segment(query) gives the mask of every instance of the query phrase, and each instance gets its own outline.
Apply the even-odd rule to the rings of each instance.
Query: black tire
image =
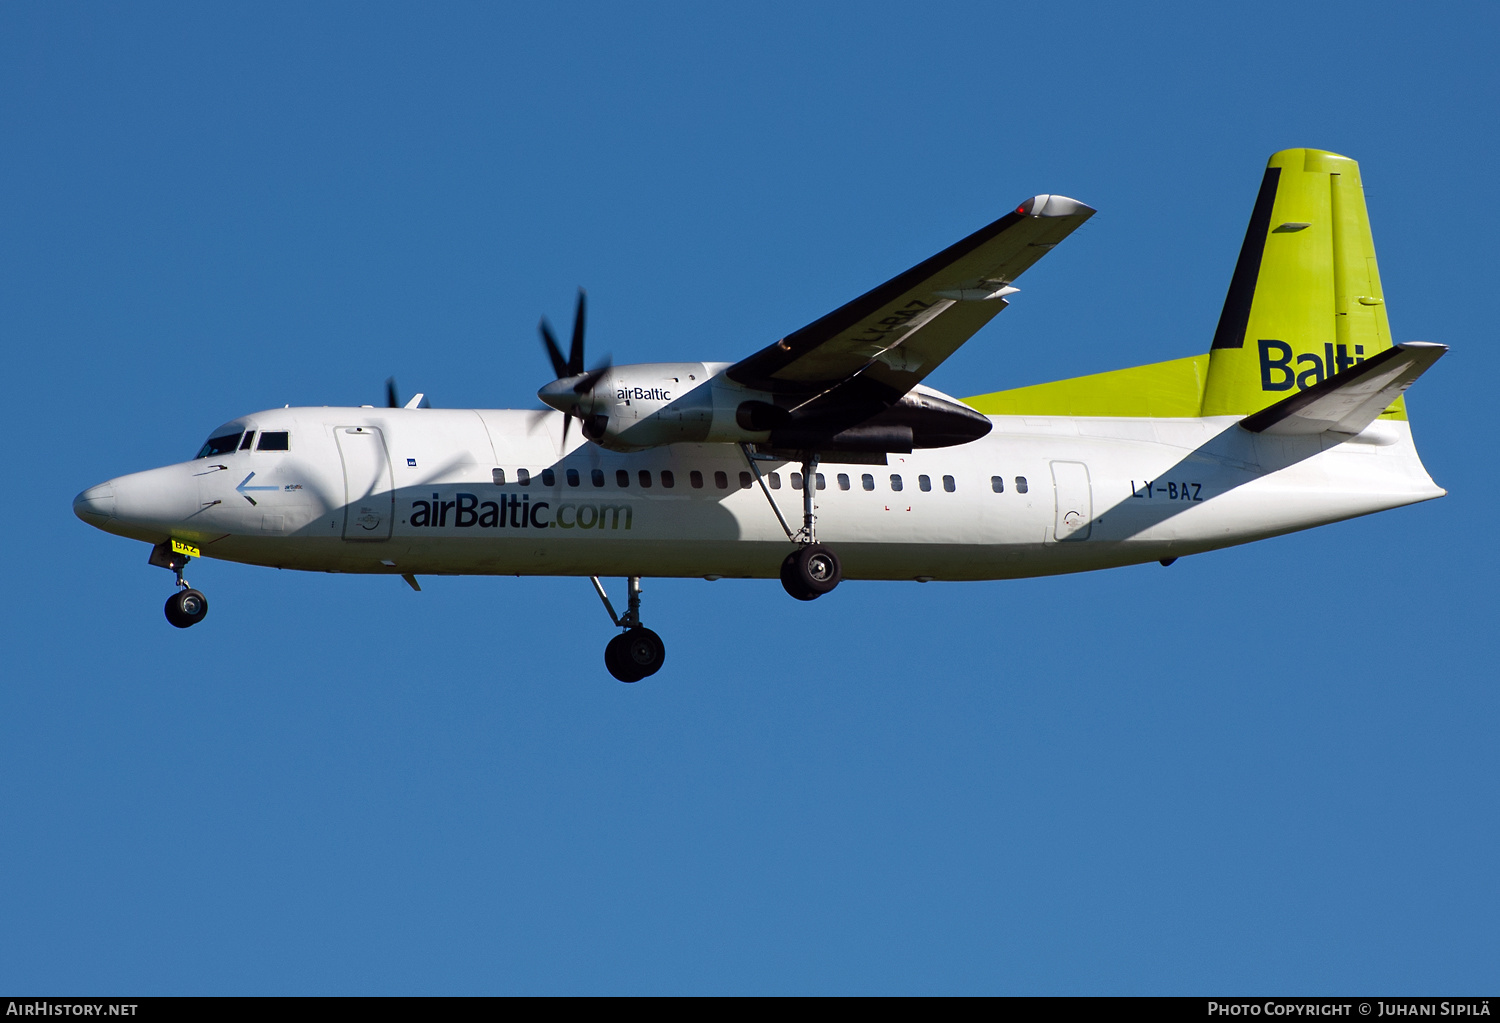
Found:
[[[636,627],[615,638],[619,644],[617,656],[618,664],[622,671],[617,672],[611,669],[616,678],[626,682],[634,682],[652,675],[659,671],[665,660],[665,644],[654,631],[643,627]]]
[[[205,596],[195,589],[179,590],[168,598],[165,607],[166,619],[175,627],[185,629],[202,621],[207,616],[208,604]]]
[[[820,544],[814,544],[799,549],[788,555],[782,564],[780,573],[781,581],[788,594],[799,600],[810,601],[834,589],[841,579],[841,565],[835,553],[829,548]]]
[[[786,592],[795,599],[809,601],[817,598],[820,594],[814,593],[808,590],[802,585],[797,569],[796,561],[798,552],[794,551],[783,560],[780,570],[780,580]]]
[[[605,647],[604,658],[606,667],[612,676],[621,682],[632,683],[639,680],[640,676],[636,674],[626,662],[625,641],[625,634],[622,633],[611,638]]]

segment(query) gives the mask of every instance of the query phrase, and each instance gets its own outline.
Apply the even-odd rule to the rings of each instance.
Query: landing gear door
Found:
[[[1090,535],[1092,520],[1091,484],[1087,466],[1081,462],[1053,461],[1051,465],[1056,497],[1055,540],[1061,542],[1086,540]]]
[[[337,427],[335,432],[343,466],[345,490],[345,517],[342,536],[347,541],[383,541],[390,539],[394,514],[394,499],[392,471],[382,433],[378,428],[367,426]]]

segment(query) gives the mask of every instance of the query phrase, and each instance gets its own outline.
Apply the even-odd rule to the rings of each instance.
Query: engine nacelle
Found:
[[[547,386],[539,394],[550,406],[581,417],[585,436],[602,446],[617,451],[638,451],[670,443],[744,442],[799,449],[908,452],[915,448],[948,446],[974,440],[990,432],[990,420],[954,399],[920,385],[882,413],[832,431],[825,425],[831,410],[825,408],[817,420],[804,420],[772,394],[744,387],[723,375],[728,363],[653,363],[612,367],[595,377],[569,378]]]
[[[728,364],[682,363],[648,363],[608,368],[576,401],[576,413],[583,419],[585,436],[604,447],[619,451],[636,451],[671,443],[704,442],[760,442],[769,436],[765,430],[747,430],[736,423],[735,410],[749,400],[769,401],[770,395],[746,389],[721,375]],[[544,399],[557,408],[561,405],[544,394]]]

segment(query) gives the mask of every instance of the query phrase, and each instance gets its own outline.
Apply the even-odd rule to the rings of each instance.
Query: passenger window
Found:
[[[701,489],[705,485],[701,471],[693,470],[690,473],[690,485],[696,489]]]
[[[790,474],[790,481],[792,489],[797,490],[801,490],[803,485],[803,479],[801,473],[795,472]]]
[[[902,477],[898,474],[892,474],[890,477],[890,483],[892,491],[899,492],[903,490],[903,484]]]
[[[923,474],[918,477],[919,489],[923,492],[930,492],[932,488],[930,476]]]
[[[566,470],[566,478],[567,482],[570,487],[576,487],[580,485],[580,475],[577,469],[570,468]]]
[[[522,486],[529,486],[531,479],[529,470],[520,467],[517,471],[517,483]]]
[[[727,474],[723,471],[715,471],[714,476],[715,486],[722,491],[728,489],[728,479]]]
[[[492,471],[492,479],[494,484],[498,486],[503,486],[506,481],[506,474],[504,468],[494,468]]]
[[[826,490],[826,480],[824,474],[820,473],[815,473],[815,485],[817,490]]]
[[[289,433],[285,431],[267,431],[261,433],[257,449],[261,451],[284,451],[289,450]]]
[[[638,476],[639,482],[642,488],[650,488],[652,484],[650,471],[643,469],[638,471]]]
[[[768,476],[769,487],[773,490],[779,490],[781,486],[781,480],[779,474],[775,472],[771,472]]]
[[[739,480],[740,488],[747,490],[752,488],[753,484],[753,479],[752,474],[748,471],[739,471]]]
[[[673,472],[669,470],[661,470],[660,474],[661,480],[661,485],[665,488],[671,488],[675,486],[675,481]]]
[[[239,446],[239,450],[250,450],[256,431],[252,430],[245,433],[243,440]]]
[[[1017,476],[1015,479],[1015,483],[1016,491],[1021,494],[1026,494],[1028,491],[1028,486],[1027,479],[1022,476]]]
[[[602,469],[594,468],[591,472],[591,482],[594,487],[601,488],[605,485],[605,476]]]
[[[851,485],[850,478],[847,473],[839,473],[836,478],[840,490],[846,491],[850,490]]]
[[[943,475],[943,486],[945,491],[951,493],[956,492],[956,482],[953,476],[949,475]]]
[[[618,469],[616,472],[616,480],[618,488],[628,488],[630,484],[630,479],[628,471],[623,469]]]
[[[547,468],[542,471],[541,476],[542,484],[547,487],[553,487],[556,483],[556,476],[553,469]]]
[[[867,474],[862,474],[862,486],[865,491],[873,491],[875,488],[875,482],[872,474],[865,473]]]
[[[1005,491],[1003,477],[999,476],[992,476],[991,481],[993,493],[1002,493]]]

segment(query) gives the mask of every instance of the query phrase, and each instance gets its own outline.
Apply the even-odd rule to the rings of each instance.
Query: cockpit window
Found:
[[[289,450],[289,433],[285,431],[263,431],[260,436],[257,451],[282,451]]]
[[[244,438],[239,446],[239,450],[249,450],[252,446],[256,431],[250,430],[245,433]]]
[[[201,458],[211,457],[233,452],[237,450],[242,435],[241,431],[212,437],[203,445],[195,458]]]

